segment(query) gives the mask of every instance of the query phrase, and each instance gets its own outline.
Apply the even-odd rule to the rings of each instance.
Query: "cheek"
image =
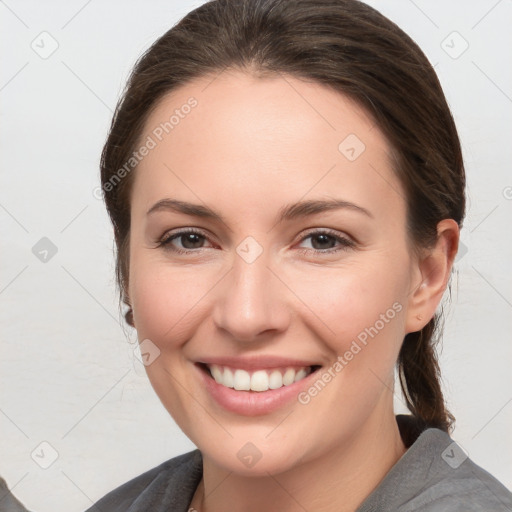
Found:
[[[396,276],[404,275],[399,270],[400,266],[396,265],[395,272],[391,264],[383,266],[379,265],[352,266],[342,269],[333,269],[329,272],[317,272],[296,280],[298,294],[318,318],[315,322],[318,327],[317,332],[323,339],[323,343],[328,346],[332,362],[328,368],[334,376],[330,394],[333,407],[339,407],[340,401],[363,414],[364,405],[369,411],[373,408],[382,391],[393,386],[395,365],[404,335],[404,301],[407,294],[406,280]]]
[[[201,300],[211,287],[207,275],[200,276],[196,269],[187,269],[147,262],[149,263],[132,267],[130,291],[134,314],[135,325],[140,339],[149,338],[158,345],[179,344],[192,334],[191,329],[201,306]]]
[[[404,301],[407,291],[406,284],[389,265],[384,272],[381,265],[367,265],[363,268],[354,266],[338,269],[319,269],[315,272],[306,272],[293,278],[294,289],[303,302],[315,315],[330,333],[328,338],[336,340],[338,352],[346,349],[353,339],[359,338],[363,340],[368,331],[375,333],[375,328],[380,332],[400,332],[403,327],[403,316],[401,312],[404,308]]]
[[[314,313],[316,330],[330,350],[331,362],[326,368],[326,393],[317,391],[323,389],[323,384],[315,384],[301,396],[302,403],[312,404],[311,419],[319,416],[325,408],[340,411],[340,421],[356,424],[373,409],[383,393],[393,388],[395,364],[404,334],[404,300],[407,294],[406,280],[397,279],[393,272],[383,272],[383,267],[369,265],[358,269],[354,267],[322,274],[318,272],[308,277],[304,274],[297,282],[297,293]],[[350,411],[350,419],[343,412]],[[322,398],[318,400],[314,397],[321,394]]]

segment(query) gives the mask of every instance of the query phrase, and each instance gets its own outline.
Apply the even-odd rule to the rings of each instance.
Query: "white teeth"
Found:
[[[289,385],[293,383],[294,382],[295,374],[296,373],[294,369],[290,368],[289,369],[288,368],[283,376],[283,385]]]
[[[251,389],[251,378],[248,372],[239,369],[234,371],[234,390],[245,390],[247,391]]]
[[[270,374],[269,381],[269,388],[272,389],[277,389],[283,386],[283,380],[281,372],[279,370],[275,370]]]
[[[296,374],[294,380],[294,382],[296,382],[302,379],[307,376],[307,373],[305,369],[300,369]]]
[[[234,377],[233,373],[229,368],[225,368],[224,371],[223,376],[223,380],[222,384],[227,387],[232,388],[234,388]]]
[[[261,370],[253,373],[251,377],[251,382],[250,389],[254,391],[267,391],[269,388],[269,378],[265,370]]]
[[[223,374],[221,368],[216,365],[215,365],[210,368],[211,373],[213,377],[217,383],[222,383],[223,379]]]
[[[287,386],[304,378],[311,372],[311,368],[301,368],[297,370],[293,368],[266,370],[257,370],[251,374],[245,370],[239,369],[233,370],[227,367],[222,367],[218,365],[209,365],[208,367],[212,376],[218,384],[240,391],[250,391],[263,392],[272,389],[278,389],[284,386]]]

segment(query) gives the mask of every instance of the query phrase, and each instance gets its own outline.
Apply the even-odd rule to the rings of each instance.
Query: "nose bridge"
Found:
[[[254,240],[246,240],[237,246],[237,253],[234,257],[233,266],[225,280],[222,288],[221,295],[216,302],[214,317],[217,326],[229,332],[236,339],[240,341],[252,341],[261,333],[270,330],[282,330],[287,326],[288,316],[284,302],[283,291],[276,287],[275,279],[269,268],[270,264],[268,253],[257,247]]]

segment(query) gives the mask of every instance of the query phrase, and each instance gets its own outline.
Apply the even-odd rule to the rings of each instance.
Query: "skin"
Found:
[[[366,113],[346,97],[322,86],[287,76],[261,78],[242,71],[230,70],[194,81],[166,95],[148,119],[141,141],[193,96],[199,104],[140,162],[134,177],[131,206],[129,293],[139,340],[150,339],[161,353],[146,369],[153,387],[172,417],[203,453],[203,477],[191,505],[201,512],[279,510],[350,511],[358,507],[405,452],[393,412],[394,367],[404,335],[421,329],[435,313],[448,281],[459,238],[457,223],[448,219],[438,223],[438,245],[417,255],[406,233],[406,208],[403,189],[392,169],[387,141]],[[396,302],[402,308],[320,393],[305,406],[295,401],[273,413],[249,417],[225,411],[210,397],[192,364],[208,356],[275,355],[318,361],[324,373],[362,331],[374,324]],[[337,209],[276,224],[277,212],[286,205],[301,200],[334,198],[348,201],[368,210],[370,216],[353,209]],[[170,198],[206,206],[223,216],[224,222],[169,211],[147,212],[159,199]],[[168,247],[158,247],[159,240],[180,228],[196,227],[206,236],[194,245],[179,237]],[[367,147],[356,160],[350,162],[337,147],[350,134],[355,134]],[[235,250],[248,235],[254,238],[264,251],[253,263],[247,263]],[[251,468],[243,466],[236,454],[250,440],[261,453],[261,459]],[[345,249],[334,238],[307,237],[313,228],[332,230],[355,244]],[[193,251],[184,255],[171,251],[171,247]]]

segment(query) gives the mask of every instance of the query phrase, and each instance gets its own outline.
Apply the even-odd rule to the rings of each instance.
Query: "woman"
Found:
[[[365,4],[350,0],[216,0],[200,6],[158,40],[137,63],[116,112],[102,158],[102,186],[117,245],[117,274],[128,323],[136,328],[148,377],[164,406],[198,449],[170,460],[111,492],[90,510],[141,511],[305,510],[316,511],[511,510],[512,495],[502,484],[473,462],[449,436],[454,419],[445,406],[434,345],[439,303],[449,281],[465,210],[465,177],[458,135],[438,80],[422,51],[396,25]],[[393,414],[394,373],[396,366],[410,415]]]

